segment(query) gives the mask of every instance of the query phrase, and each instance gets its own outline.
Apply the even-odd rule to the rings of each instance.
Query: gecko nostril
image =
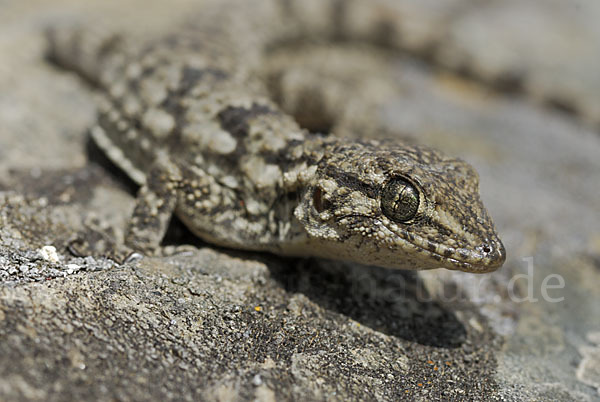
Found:
[[[480,250],[484,253],[485,257],[488,261],[487,263],[488,267],[494,269],[501,266],[504,262],[506,258],[506,252],[503,244],[498,240],[493,240],[488,243],[482,244]]]

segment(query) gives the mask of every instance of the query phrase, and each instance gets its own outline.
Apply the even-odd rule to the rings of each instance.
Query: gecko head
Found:
[[[445,268],[480,273],[493,271],[504,263],[506,252],[479,197],[478,175],[472,167],[462,160],[449,158],[434,150],[421,146],[400,146],[396,143],[381,142],[347,143],[339,145],[321,160],[318,169],[309,181],[301,201],[294,213],[306,231],[315,255],[330,256],[378,266],[408,269],[420,269]]]

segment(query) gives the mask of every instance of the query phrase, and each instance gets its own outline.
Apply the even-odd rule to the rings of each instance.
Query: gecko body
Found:
[[[268,49],[308,37],[323,40],[352,40],[380,43],[382,28],[394,23],[385,5],[367,1],[303,1],[263,0],[255,2],[232,0],[208,3],[193,23],[176,34],[149,43],[131,44],[117,36],[99,34],[80,28],[58,27],[49,31],[50,54],[57,63],[76,71],[96,86],[99,97],[98,124],[91,130],[93,139],[109,158],[141,186],[125,240],[132,249],[150,253],[158,247],[174,212],[193,233],[210,243],[233,248],[273,252],[280,255],[325,257],[394,268],[413,269],[449,268],[470,272],[487,272],[497,269],[505,261],[505,251],[478,193],[478,175],[469,164],[427,147],[396,141],[353,140],[308,132],[272,101],[259,71]]]

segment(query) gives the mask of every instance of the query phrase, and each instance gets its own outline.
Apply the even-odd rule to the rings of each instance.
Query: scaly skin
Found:
[[[100,94],[98,125],[91,130],[95,142],[141,187],[125,243],[148,254],[158,247],[173,212],[195,233],[208,242],[234,248],[267,251],[283,255],[318,256],[402,269],[428,269],[441,267],[479,273],[493,271],[503,264],[506,252],[478,195],[478,175],[470,165],[431,149],[397,141],[358,141],[308,133],[270,99],[260,73],[262,61],[270,48],[294,42],[308,35],[326,40],[339,38],[378,42],[382,24],[393,24],[393,13],[376,1],[334,1],[232,0],[206,5],[190,27],[157,42],[131,45],[113,35],[103,35],[76,28],[56,28],[49,31],[51,55],[56,62],[74,70],[96,85]],[[365,24],[357,24],[357,14],[364,17]]]

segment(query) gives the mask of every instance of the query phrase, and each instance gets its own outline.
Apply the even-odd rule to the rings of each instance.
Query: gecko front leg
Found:
[[[138,192],[136,204],[125,235],[125,246],[147,255],[155,255],[160,243],[164,236],[177,203],[177,188],[181,180],[180,169],[173,163],[166,160],[160,160],[155,163],[146,176],[146,182]]]

